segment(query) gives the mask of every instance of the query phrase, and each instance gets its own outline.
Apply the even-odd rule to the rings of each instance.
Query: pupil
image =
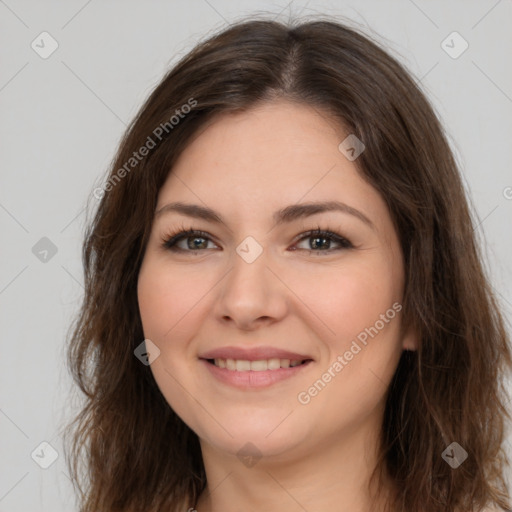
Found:
[[[317,238],[313,238],[314,243],[312,245],[313,248],[318,248],[323,243],[317,244],[316,242],[320,240],[320,241],[325,242],[329,241],[325,238],[315,237]]]
[[[201,245],[203,244],[204,246],[204,238],[200,237],[195,237],[194,239],[193,237],[192,247],[189,243],[189,248],[193,249],[202,248]],[[190,241],[191,239],[192,238],[187,239]]]

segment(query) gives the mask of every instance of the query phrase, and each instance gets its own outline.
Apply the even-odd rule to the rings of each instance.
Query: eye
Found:
[[[181,251],[190,252],[207,249],[212,247],[208,247],[209,242],[213,242],[206,232],[190,229],[188,230],[180,231],[177,233],[167,235],[162,241],[163,248],[173,251]]]
[[[318,253],[327,252],[331,252],[355,247],[348,239],[330,231],[319,229],[318,229],[305,233],[299,240],[299,242],[305,241],[308,242],[308,247],[303,247],[298,249],[309,251],[310,253],[314,252]],[[333,242],[339,246],[336,248],[332,248],[331,245]],[[296,243],[295,247],[297,247]]]
[[[304,250],[310,253],[315,253],[319,254],[337,251],[354,247],[352,243],[346,238],[331,231],[318,229],[302,233],[297,243],[293,246],[291,250]],[[181,229],[180,231],[169,234],[162,239],[162,248],[176,252],[193,252],[215,248],[209,246],[210,243],[218,247],[207,233],[203,231],[191,229],[185,230]],[[299,247],[300,244],[309,241],[308,247]],[[332,247],[333,242],[338,247]]]

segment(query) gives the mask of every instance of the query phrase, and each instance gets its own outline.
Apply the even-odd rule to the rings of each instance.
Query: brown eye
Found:
[[[317,230],[306,233],[298,242],[307,241],[309,246],[300,248],[302,250],[306,250],[312,252],[324,252],[322,251],[330,252],[342,249],[352,248],[353,246],[349,240],[335,233],[328,231],[321,230]],[[332,247],[333,243],[338,245],[338,247]]]

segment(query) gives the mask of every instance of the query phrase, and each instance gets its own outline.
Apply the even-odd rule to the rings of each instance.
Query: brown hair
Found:
[[[134,356],[134,350],[144,338],[137,302],[137,279],[151,227],[158,193],[181,152],[205,123],[220,113],[245,111],[259,102],[278,98],[308,104],[332,116],[367,146],[357,161],[360,174],[384,197],[399,236],[405,264],[404,325],[415,327],[419,342],[418,351],[404,351],[388,391],[379,462],[373,475],[385,470],[399,490],[392,510],[437,512],[474,511],[490,503],[511,509],[503,471],[509,463],[504,452],[508,397],[502,376],[512,368],[512,357],[502,315],[483,268],[468,205],[457,166],[438,119],[421,90],[402,66],[376,43],[341,23],[319,20],[300,24],[255,20],[238,23],[198,45],[171,69],[147,100],[126,133],[111,168],[109,181],[97,210],[88,227],[83,248],[85,292],[83,304],[69,335],[68,363],[76,383],[85,396],[83,407],[66,428],[65,439],[71,435],[67,457],[73,482],[80,495],[80,512],[185,510],[194,505],[206,482],[198,437],[167,405],[149,369]],[[453,470],[441,454],[455,440],[469,455],[461,466]],[[151,138],[156,146],[135,163],[129,159]]]

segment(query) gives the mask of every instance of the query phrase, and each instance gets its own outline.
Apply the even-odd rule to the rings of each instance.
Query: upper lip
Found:
[[[263,346],[251,348],[246,348],[231,346],[209,350],[198,357],[202,359],[223,359],[246,360],[252,361],[259,360],[271,359],[278,358],[276,359],[305,360],[312,359],[310,356],[289,351],[267,346]]]

